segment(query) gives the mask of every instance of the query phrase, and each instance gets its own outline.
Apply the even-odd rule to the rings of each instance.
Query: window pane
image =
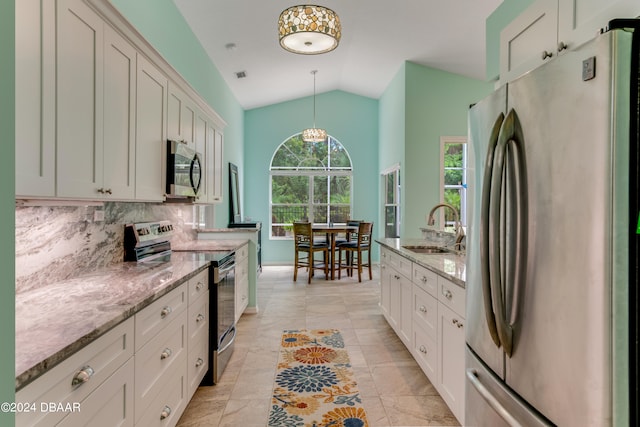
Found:
[[[461,195],[462,189],[445,189],[444,194],[444,199],[446,203],[450,204],[456,208],[460,213],[461,203]],[[455,218],[453,212],[449,209],[444,209],[445,215],[445,220],[447,223],[454,222]]]
[[[395,173],[389,173],[385,175],[386,179],[385,181],[386,189],[386,204],[394,204],[395,200]]]
[[[309,177],[305,176],[272,176],[272,203],[307,203],[309,199]]]
[[[330,201],[331,203],[346,204],[350,204],[351,198],[351,176],[335,176],[331,178],[331,196]]]
[[[460,185],[463,183],[463,179],[464,169],[445,169],[444,176],[445,186],[450,185]]]
[[[326,204],[323,204],[319,205],[314,205],[313,208],[314,217],[313,220],[314,223],[319,223],[324,224],[328,223],[327,216],[327,206]]]
[[[445,144],[444,163],[445,168],[450,167],[463,167],[463,152],[464,144],[460,143],[448,143],[450,144]]]
[[[328,177],[326,176],[313,176],[314,189],[313,202],[316,203],[327,203],[328,195],[328,187],[327,189]]]
[[[277,224],[291,224],[296,221],[308,221],[308,217],[309,209],[308,205],[272,205],[272,223]]]
[[[329,138],[330,144],[329,148],[330,152],[330,167],[335,168],[341,167],[349,168],[351,167],[351,163],[347,153],[343,146],[338,142],[331,138]]]
[[[350,219],[351,215],[350,205],[343,206],[337,205],[332,205],[330,208],[330,221],[334,223],[346,223]]]

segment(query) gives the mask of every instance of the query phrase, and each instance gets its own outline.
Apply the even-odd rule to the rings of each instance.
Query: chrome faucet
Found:
[[[456,240],[455,247],[460,251],[462,241],[465,236],[463,228],[461,224],[459,212],[455,207],[450,204],[446,203],[441,203],[434,206],[431,210],[428,216],[427,223],[428,226],[435,226],[435,219],[434,214],[437,209],[441,207],[449,208],[453,211],[454,215],[454,219],[456,235]]]

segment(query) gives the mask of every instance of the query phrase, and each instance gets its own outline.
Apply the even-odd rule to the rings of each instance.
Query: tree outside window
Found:
[[[344,223],[351,218],[352,182],[352,170],[350,157],[340,142],[329,136],[326,141],[316,143],[303,141],[300,134],[296,134],[281,144],[274,154],[270,167],[271,183],[271,238],[291,238],[293,221],[308,221],[315,224]]]
[[[443,184],[442,191],[442,200],[446,203],[450,204],[456,208],[460,214],[460,220],[463,226],[466,226],[467,172],[467,149],[466,138],[462,137],[442,137],[442,151],[443,155],[442,162],[442,180]],[[445,216],[445,229],[452,230],[455,226],[455,219],[453,213],[448,209],[441,210]]]

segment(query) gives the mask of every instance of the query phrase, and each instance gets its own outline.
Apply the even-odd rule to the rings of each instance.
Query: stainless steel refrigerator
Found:
[[[469,110],[469,132],[474,166],[469,175],[474,196],[470,216],[467,257],[466,358],[466,425],[471,426],[526,426],[553,425],[571,427],[629,425],[629,359],[635,358],[628,333],[635,328],[629,312],[636,283],[637,170],[638,118],[638,50],[640,31],[632,31],[637,21],[611,21],[611,29],[591,41],[500,88]]]

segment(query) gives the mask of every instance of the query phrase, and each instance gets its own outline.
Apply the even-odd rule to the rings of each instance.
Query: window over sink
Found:
[[[274,153],[270,168],[270,210],[271,216],[270,237],[276,239],[292,239],[293,221],[308,221],[315,224],[345,223],[351,218],[353,183],[352,165],[349,154],[339,141],[330,136],[324,142],[304,142],[301,134],[295,134],[283,142]]]
[[[455,207],[460,214],[460,220],[463,227],[467,226],[467,165],[468,161],[467,146],[467,138],[462,136],[442,136],[441,141],[441,200]],[[442,209],[438,212],[441,217],[439,223],[444,225],[444,230],[453,231],[455,227],[455,221],[453,213],[448,209]],[[444,215],[444,223],[441,216]]]

